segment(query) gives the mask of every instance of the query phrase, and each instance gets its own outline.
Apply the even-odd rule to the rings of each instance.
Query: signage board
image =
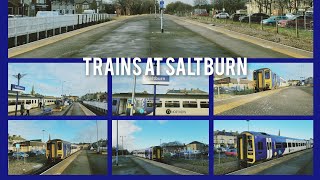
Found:
[[[142,83],[142,84],[147,85],[169,85],[169,76],[162,75],[156,76],[158,75],[150,75],[146,76],[143,76]]]
[[[163,9],[164,7],[164,1],[162,0],[160,2],[160,8]]]
[[[14,91],[22,92],[25,91],[25,87],[13,84],[11,84],[11,90]]]

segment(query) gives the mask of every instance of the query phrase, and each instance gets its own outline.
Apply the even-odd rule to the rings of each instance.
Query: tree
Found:
[[[215,0],[213,3],[213,5],[214,9],[218,10],[222,10],[224,8],[226,12],[233,13],[235,13],[237,10],[246,8],[245,3],[246,5],[247,0],[231,0],[233,1],[225,0]]]
[[[93,0],[91,4],[90,5],[90,9],[95,10],[97,10],[97,4],[96,0]]]

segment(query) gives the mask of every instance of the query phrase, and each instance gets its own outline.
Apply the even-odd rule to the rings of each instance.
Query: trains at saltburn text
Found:
[[[155,146],[148,148],[139,150],[135,150],[133,151],[133,155],[136,156],[144,158],[151,160],[162,162],[164,157],[163,152],[163,148],[160,146]]]
[[[238,157],[240,164],[240,166],[245,167],[254,164],[259,161],[267,160],[300,151],[308,149],[313,148],[313,139],[307,140],[291,138],[273,135],[267,134],[268,133],[258,132],[246,131],[237,136],[238,152]]]

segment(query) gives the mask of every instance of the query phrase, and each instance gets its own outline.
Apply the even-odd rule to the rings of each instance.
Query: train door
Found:
[[[264,89],[263,75],[263,71],[259,71],[257,72],[258,74],[258,89]]]
[[[48,157],[48,159],[55,159],[56,157],[56,148],[55,143],[51,143],[47,145]]]
[[[118,114],[120,115],[121,114],[125,114],[126,113],[127,105],[127,99],[119,99]]]
[[[246,167],[247,165],[247,144],[246,135],[244,134],[240,134],[242,135],[238,135],[237,141],[238,147],[237,151],[238,155],[238,159],[240,164],[240,166]]]
[[[267,154],[266,153],[266,146],[267,146],[266,142],[266,138],[257,138],[256,141],[257,146],[255,147],[257,147],[256,152],[256,161],[264,159],[266,159]]]
[[[272,149],[272,143],[271,138],[266,138],[266,142],[267,152],[267,158],[265,159],[271,159],[272,157],[273,152]]]

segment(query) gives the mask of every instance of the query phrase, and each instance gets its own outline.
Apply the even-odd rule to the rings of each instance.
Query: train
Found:
[[[49,105],[55,104],[57,100],[57,98],[53,97],[38,97],[26,96],[20,95],[18,100],[18,104],[17,109],[19,111],[21,107],[22,102],[23,103],[26,105],[26,104],[30,104],[31,106],[31,108],[35,108],[39,107],[39,103],[41,102],[43,106],[45,104],[46,106]],[[12,95],[13,94],[9,94],[8,97],[8,113],[13,112],[15,111],[16,99],[16,94]]]
[[[209,99],[195,98],[190,97],[188,98],[156,98],[156,115],[209,115]],[[153,102],[154,102],[153,98],[135,98],[135,104],[133,107],[133,115],[152,115],[153,111]],[[112,98],[112,111],[113,115],[129,114],[132,106],[132,102],[131,98]]]
[[[136,156],[144,158],[151,160],[162,162],[164,158],[163,152],[163,148],[160,146],[155,146],[148,148],[144,149],[136,150],[133,151],[133,155]]]
[[[253,80],[255,84],[255,90],[256,92],[268,90],[277,89],[277,88],[287,86],[287,82],[277,74],[274,72],[269,68],[262,68],[253,71]]]
[[[47,160],[51,162],[55,162],[60,161],[65,159],[74,153],[80,150],[80,146],[76,145],[66,141],[59,139],[52,139],[54,140],[49,140],[46,144],[46,156]]]
[[[241,167],[246,167],[254,164],[260,161],[268,160],[285,155],[304,150],[308,149],[313,148],[313,139],[308,140],[292,138],[280,136],[272,135],[262,132],[245,131],[238,135],[237,140],[237,150],[239,163]]]

